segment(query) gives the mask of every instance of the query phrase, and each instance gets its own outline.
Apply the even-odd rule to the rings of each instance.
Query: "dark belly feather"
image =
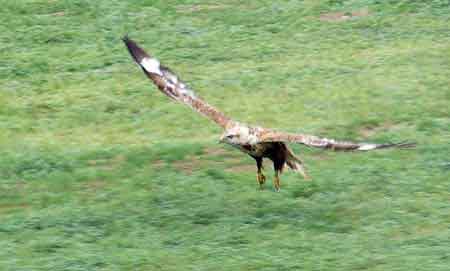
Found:
[[[261,143],[253,145],[239,145],[239,149],[244,152],[248,154],[254,158],[261,158],[263,157],[268,158],[273,161],[275,170],[282,170],[287,158],[287,154],[288,152],[285,143],[279,142],[268,142],[266,143]]]

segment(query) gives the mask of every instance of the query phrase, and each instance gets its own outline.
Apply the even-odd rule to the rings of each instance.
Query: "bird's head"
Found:
[[[249,127],[242,125],[233,125],[230,129],[229,127],[221,136],[220,139],[220,143],[226,143],[232,145],[239,145],[254,144],[253,139],[254,135],[251,135],[251,133]]]

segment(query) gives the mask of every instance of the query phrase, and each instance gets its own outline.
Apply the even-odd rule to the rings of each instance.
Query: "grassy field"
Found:
[[[0,270],[346,270],[448,270],[450,262],[450,8],[448,1],[311,0],[295,1],[97,0],[5,0],[1,2],[0,49]],[[125,32],[181,75],[200,96],[232,117],[242,121],[292,132],[305,132],[333,138],[376,142],[410,140],[418,142],[418,148],[411,150],[388,150],[366,153],[337,153],[292,146],[306,162],[313,180],[309,182],[290,172],[283,174],[280,194],[272,191],[272,165],[266,163],[267,187],[263,192],[257,189],[254,160],[228,147],[217,144],[221,128],[187,108],[170,101],[154,88],[132,61],[120,39]]]

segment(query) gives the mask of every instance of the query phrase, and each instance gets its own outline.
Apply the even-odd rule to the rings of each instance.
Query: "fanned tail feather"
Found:
[[[292,170],[301,174],[304,178],[304,179],[309,180],[310,178],[306,172],[303,161],[299,158],[294,155],[292,151],[288,149],[288,152],[286,161],[286,165]]]

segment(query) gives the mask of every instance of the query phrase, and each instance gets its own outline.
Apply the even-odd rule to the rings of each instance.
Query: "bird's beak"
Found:
[[[226,138],[222,135],[219,140],[218,142],[219,144],[224,143],[225,143],[225,142],[224,138]]]

